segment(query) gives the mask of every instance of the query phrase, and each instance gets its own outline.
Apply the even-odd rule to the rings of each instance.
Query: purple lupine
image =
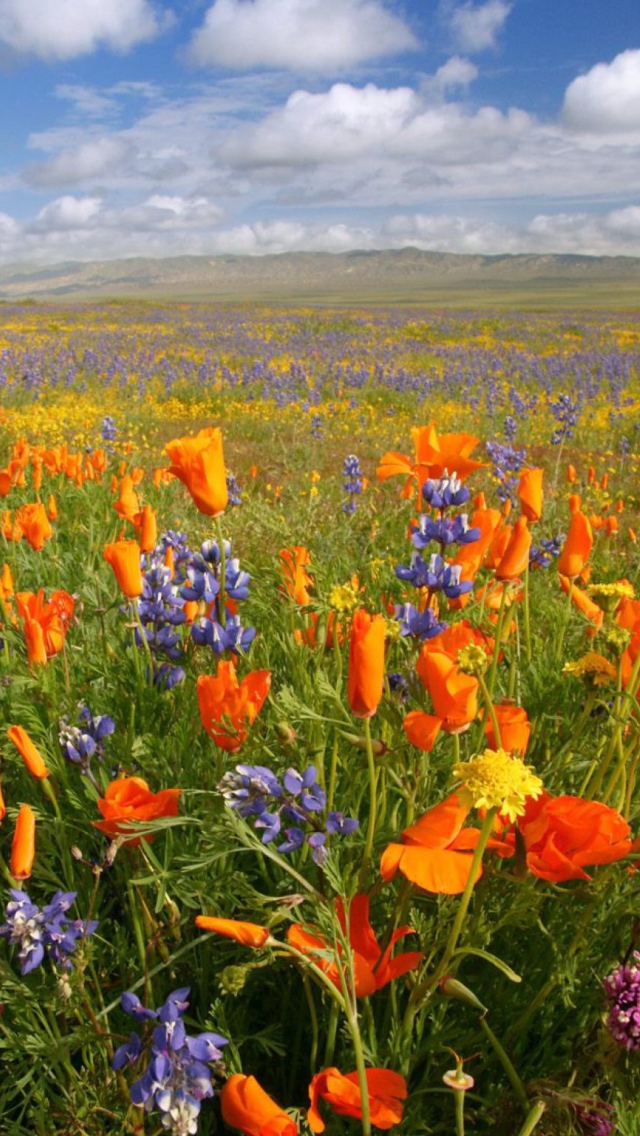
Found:
[[[31,900],[27,893],[17,889],[10,889],[12,899],[7,905],[4,924],[0,926],[0,937],[7,939],[10,945],[17,946],[22,975],[26,975],[42,963],[46,952],[54,963],[68,970],[73,968],[68,956],[74,952],[79,937],[85,938],[94,933],[98,924],[93,920],[86,922],[68,919],[66,913],[73,904],[77,893],[57,891],[47,905],[40,910]]]
[[[314,860],[319,864],[323,863],[327,855],[326,842],[328,836],[348,836],[360,826],[358,820],[333,811],[323,818],[326,805],[326,793],[317,781],[317,769],[311,765],[302,773],[289,766],[280,781],[266,766],[236,765],[236,771],[225,773],[218,787],[229,806],[245,819],[255,817],[254,827],[262,832],[262,844],[270,844],[282,831],[286,839],[278,845],[278,851],[287,854],[298,851],[305,842],[311,847]]]
[[[343,488],[349,496],[347,502],[342,505],[342,510],[349,514],[355,513],[357,506],[357,498],[362,492],[364,485],[364,477],[358,457],[352,454],[344,458],[343,467],[343,475],[345,479],[343,483]]]
[[[228,1044],[228,1039],[209,1031],[193,1036],[187,1034],[182,1015],[188,1008],[189,987],[173,991],[159,1010],[147,1010],[131,991],[121,995],[122,1008],[138,1021],[153,1020],[157,1023],[146,1045],[136,1032],[132,1032],[128,1041],[116,1049],[111,1065],[117,1070],[137,1064],[143,1054],[149,1059],[145,1071],[132,1085],[130,1091],[132,1102],[150,1112],[157,1110],[161,1115],[161,1126],[173,1136],[193,1136],[197,1131],[202,1100],[212,1097],[214,1092],[212,1072],[208,1065],[222,1061],[222,1048]]]

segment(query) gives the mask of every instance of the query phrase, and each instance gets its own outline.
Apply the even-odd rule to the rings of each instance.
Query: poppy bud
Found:
[[[41,780],[49,777],[49,772],[41,755],[26,730],[20,726],[11,726],[6,733],[22,757],[25,765],[32,777]]]
[[[10,861],[10,870],[13,877],[17,880],[22,880],[30,877],[35,855],[35,815],[29,804],[23,804],[18,813],[12,846]]]
[[[439,981],[439,990],[445,995],[464,1002],[485,1014],[487,1009],[472,991],[452,975],[448,975]]]
[[[382,698],[384,676],[385,621],[382,615],[372,616],[362,608],[354,612],[351,632],[348,680],[348,700],[352,711],[357,717],[368,718],[374,715]]]
[[[125,596],[131,599],[135,598],[142,594],[143,588],[143,580],[140,567],[140,545],[134,540],[121,540],[105,546],[103,555],[112,568],[119,586]]]

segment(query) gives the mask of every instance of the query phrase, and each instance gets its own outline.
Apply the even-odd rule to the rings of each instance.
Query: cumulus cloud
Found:
[[[50,61],[65,60],[93,52],[100,46],[120,51],[126,51],[138,43],[153,38],[161,29],[163,18],[157,15],[149,0],[0,0],[0,41],[19,54],[32,55]]]
[[[254,221],[224,226],[223,215],[215,203],[203,198],[153,195],[135,206],[108,207],[100,197],[74,197],[69,194],[50,202],[30,221],[20,224],[6,214],[0,214],[0,248],[4,262],[79,259],[84,261],[132,256],[165,256],[175,254],[220,254],[259,255],[303,251],[344,252],[355,249],[398,249],[409,246],[431,251],[480,255],[559,252],[592,255],[629,255],[629,237],[640,237],[640,206],[595,213],[580,212],[540,213],[530,221],[511,225],[471,214],[396,213],[378,224],[336,222],[322,223],[289,218]]]
[[[47,162],[35,163],[25,169],[25,179],[30,185],[40,188],[80,184],[88,180],[95,180],[115,171],[131,158],[132,148],[122,137],[108,135],[90,139],[73,149],[64,150]]]
[[[216,0],[192,40],[189,53],[191,59],[200,66],[217,65],[232,69],[275,68],[299,71],[332,72],[373,59],[417,48],[418,43],[410,29],[379,0]]]
[[[469,60],[456,55],[447,60],[436,72],[433,81],[435,86],[444,92],[460,88],[465,88],[478,77],[478,68]]]
[[[453,0],[444,0],[441,6],[441,14],[449,29],[455,43],[462,50],[470,53],[479,52],[496,46],[497,37],[512,9],[512,4],[504,0],[489,0],[482,4],[475,4],[468,0],[460,5]]]
[[[565,96],[562,115],[565,125],[574,130],[592,133],[628,133],[640,134],[640,50],[627,50],[616,56],[611,63],[598,63],[585,74],[576,78],[568,87]]]

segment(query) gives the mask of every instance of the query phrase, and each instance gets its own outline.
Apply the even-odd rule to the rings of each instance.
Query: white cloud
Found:
[[[616,56],[611,63],[599,63],[570,84],[565,94],[563,110],[563,122],[571,129],[584,132],[605,134],[630,132],[640,135],[640,50],[628,50]]]
[[[223,226],[221,210],[207,199],[152,196],[136,206],[109,209],[100,198],[63,196],[47,204],[32,221],[21,225],[6,214],[0,214],[0,248],[4,263],[33,260],[53,262],[71,258],[85,261],[133,256],[206,255],[226,254],[257,255],[304,251],[342,252],[357,249],[396,249],[412,246],[431,251],[480,255],[531,253],[569,253],[589,255],[629,255],[629,237],[640,237],[640,205],[601,213],[574,212],[540,213],[528,222],[512,225],[477,216],[460,214],[398,213],[381,223],[313,223],[290,218]]]
[[[142,41],[151,39],[160,31],[162,22],[149,0],[0,0],[0,41],[18,53],[37,56],[46,60],[64,60],[90,53],[101,46],[124,52]]]
[[[456,55],[447,60],[436,72],[433,81],[435,86],[444,92],[458,88],[465,88],[478,77],[478,68],[469,60]]]
[[[25,179],[33,186],[39,188],[80,184],[88,180],[95,180],[115,171],[131,158],[132,147],[123,137],[106,135],[101,137],[91,138],[74,149],[64,150],[53,157],[50,161],[31,165],[25,171]]]
[[[416,48],[418,44],[411,30],[378,0],[216,0],[206,15],[204,24],[194,35],[189,52],[191,59],[199,65],[220,65],[231,69],[278,68],[302,71],[332,72],[373,59]]]
[[[512,4],[504,0],[488,0],[483,4],[477,5],[468,0],[460,4],[455,3],[455,0],[444,0],[441,6],[441,11],[444,21],[448,25],[454,41],[461,50],[472,53],[495,47],[497,38],[512,9]]]

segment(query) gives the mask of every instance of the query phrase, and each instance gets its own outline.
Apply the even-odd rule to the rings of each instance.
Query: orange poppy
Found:
[[[294,546],[280,550],[280,567],[285,589],[294,602],[300,605],[307,605],[312,601],[308,589],[313,586],[313,580],[306,569],[310,562],[310,554],[307,548],[303,546]]]
[[[394,931],[384,952],[381,948],[369,921],[370,899],[368,895],[358,894],[350,901],[348,922],[341,899],[336,902],[338,917],[343,931],[348,937],[353,957],[353,966],[355,978],[355,992],[358,997],[369,996],[395,979],[416,968],[425,956],[420,952],[404,952],[392,959],[391,954],[395,943],[414,931],[410,926],[399,927]],[[292,924],[287,931],[287,941],[300,952],[311,957],[317,966],[325,972],[337,988],[341,989],[340,973],[337,961],[331,961],[326,957],[331,947],[321,935],[311,933],[299,924]]]
[[[478,710],[478,681],[474,676],[463,673],[458,664],[447,654],[427,648],[422,649],[415,668],[432,701],[434,715],[417,710],[410,712],[404,719],[404,730],[410,742],[428,753],[433,747],[440,731],[455,733],[464,731],[476,717]]]
[[[542,514],[543,498],[543,490],[542,486],[544,471],[539,468],[530,468],[521,470],[520,474],[518,492],[522,514],[532,523],[539,521]]]
[[[452,563],[460,565],[462,569],[461,579],[465,581],[473,579],[482,566],[502,522],[501,514],[497,509],[477,507],[471,517],[469,526],[480,530],[479,538],[475,541],[461,545]]]
[[[133,522],[137,532],[140,545],[140,549],[142,553],[148,553],[154,550],[157,540],[157,519],[155,510],[149,504],[145,504],[140,512],[136,513]]]
[[[62,589],[55,590],[47,602],[44,598],[44,589],[39,589],[38,593],[24,592],[16,592],[15,599],[18,613],[23,622],[29,664],[43,664],[61,650],[64,644],[69,624],[73,616],[75,605],[74,598]]]
[[[223,513],[228,504],[228,493],[222,443],[222,433],[218,426],[202,429],[195,437],[185,437],[169,442],[165,447],[171,459],[170,472],[181,480],[188,490],[198,510],[205,515],[216,517]]]
[[[119,485],[119,495],[117,499],[114,503],[114,508],[122,518],[134,523],[134,519],[140,510],[140,506],[138,496],[135,490],[133,480],[130,475],[126,475],[121,478]]]
[[[338,1115],[360,1119],[362,1115],[362,1102],[357,1071],[344,1075],[335,1067],[330,1067],[315,1075],[309,1087],[310,1107],[307,1113],[307,1121],[313,1133],[322,1133],[326,1128],[318,1108],[320,1099],[327,1101]],[[407,1097],[407,1085],[405,1079],[394,1071],[378,1068],[366,1069],[366,1076],[371,1124],[378,1129],[387,1130],[400,1123],[402,1119],[404,1103]]]
[[[41,551],[44,547],[45,542],[53,536],[53,531],[44,505],[40,502],[32,504],[26,504],[17,509],[15,516],[15,523],[21,531],[27,541],[35,551]]]
[[[502,748],[508,752],[522,756],[526,753],[531,732],[531,724],[528,718],[526,710],[511,703],[496,703],[494,708],[500,732]],[[499,748],[491,717],[488,716],[484,726],[484,731],[489,747],[494,750]]]
[[[463,893],[469,879],[474,850],[480,835],[480,829],[463,827],[471,806],[461,803],[457,794],[453,793],[438,805],[429,810],[413,825],[402,833],[402,843],[388,845],[382,855],[380,870],[384,880],[389,881],[399,869],[407,879],[426,891],[438,894],[454,895]],[[512,845],[491,837],[487,846],[502,855],[513,855]],[[475,884],[482,874],[482,865],[478,865]]]
[[[48,517],[50,521],[56,521],[58,518],[58,513],[57,504],[54,495],[50,494],[48,499],[47,512]]]
[[[590,879],[583,866],[611,863],[626,856],[632,849],[629,825],[616,810],[599,802],[570,796],[552,797],[544,792],[538,799],[528,799],[525,813],[517,822],[524,841],[528,866],[534,875],[551,882],[563,882],[573,879]]]
[[[567,469],[567,481],[571,484],[575,482],[577,475],[575,467],[573,464],[568,464]]]
[[[11,726],[7,731],[8,736],[22,757],[25,765],[31,776],[37,779],[44,779],[49,776],[49,772],[39,751],[25,729],[20,726]]]
[[[6,816],[6,807],[3,795],[1,785],[0,788],[0,824]]]
[[[146,781],[136,776],[113,780],[107,787],[103,799],[98,800],[97,805],[104,820],[93,822],[94,826],[110,837],[126,836],[126,842],[134,845],[140,844],[140,839],[133,836],[136,822],[149,822],[159,818],[178,816],[178,802],[182,791],[178,788],[165,789],[155,794],[150,790]]]
[[[589,558],[593,543],[593,533],[591,525],[587,517],[581,510],[581,497],[577,495],[570,495],[569,500],[571,519],[568,533],[557,563],[557,568],[560,575],[574,578],[581,574]]]
[[[104,559],[111,565],[119,587],[126,597],[133,599],[141,595],[143,590],[143,579],[140,566],[141,551],[138,542],[131,540],[121,540],[106,545],[103,552]]]
[[[241,944],[258,949],[264,946],[270,936],[270,931],[266,928],[255,923],[222,918],[199,915],[195,920],[197,926],[203,930],[219,934],[232,939]]]
[[[439,478],[444,474],[445,470],[463,480],[477,469],[482,467],[484,463],[471,459],[470,455],[479,443],[479,439],[466,433],[446,434],[438,436],[435,425],[431,422],[428,426],[411,429],[415,450],[414,462],[404,455],[396,452],[388,452],[381,459],[377,474],[379,480],[385,480],[391,476],[402,474],[407,478],[403,492],[406,497],[410,495],[412,483],[417,482],[419,494],[425,481],[430,478]]]
[[[220,1096],[222,1116],[225,1123],[237,1129],[246,1136],[297,1136],[299,1130],[296,1124],[261,1087],[255,1077],[239,1074],[233,1074],[222,1088]]]
[[[353,615],[350,639],[350,647],[347,692],[348,701],[353,714],[361,718],[369,718],[374,715],[382,698],[384,678],[385,646],[385,621],[382,615],[371,616],[368,612],[361,608],[355,611]]]
[[[532,537],[528,527],[527,516],[520,516],[517,521],[510,537],[509,542],[495,570],[496,578],[500,580],[510,580],[519,578],[526,570],[529,560],[529,553],[532,541]]]
[[[23,804],[18,812],[12,845],[10,861],[10,873],[17,880],[23,880],[30,877],[35,856],[35,815],[29,804]]]
[[[571,600],[574,606],[584,614],[595,626],[596,630],[600,630],[604,621],[604,613],[601,607],[590,598],[585,591],[581,590],[574,582],[573,587],[571,582],[567,577],[560,575],[559,579],[562,590],[567,594],[571,593]]]
[[[228,752],[235,752],[242,745],[266,698],[271,684],[271,673],[266,670],[250,672],[239,683],[233,661],[220,660],[216,675],[199,676],[197,682],[198,698],[202,725],[215,743]]]

